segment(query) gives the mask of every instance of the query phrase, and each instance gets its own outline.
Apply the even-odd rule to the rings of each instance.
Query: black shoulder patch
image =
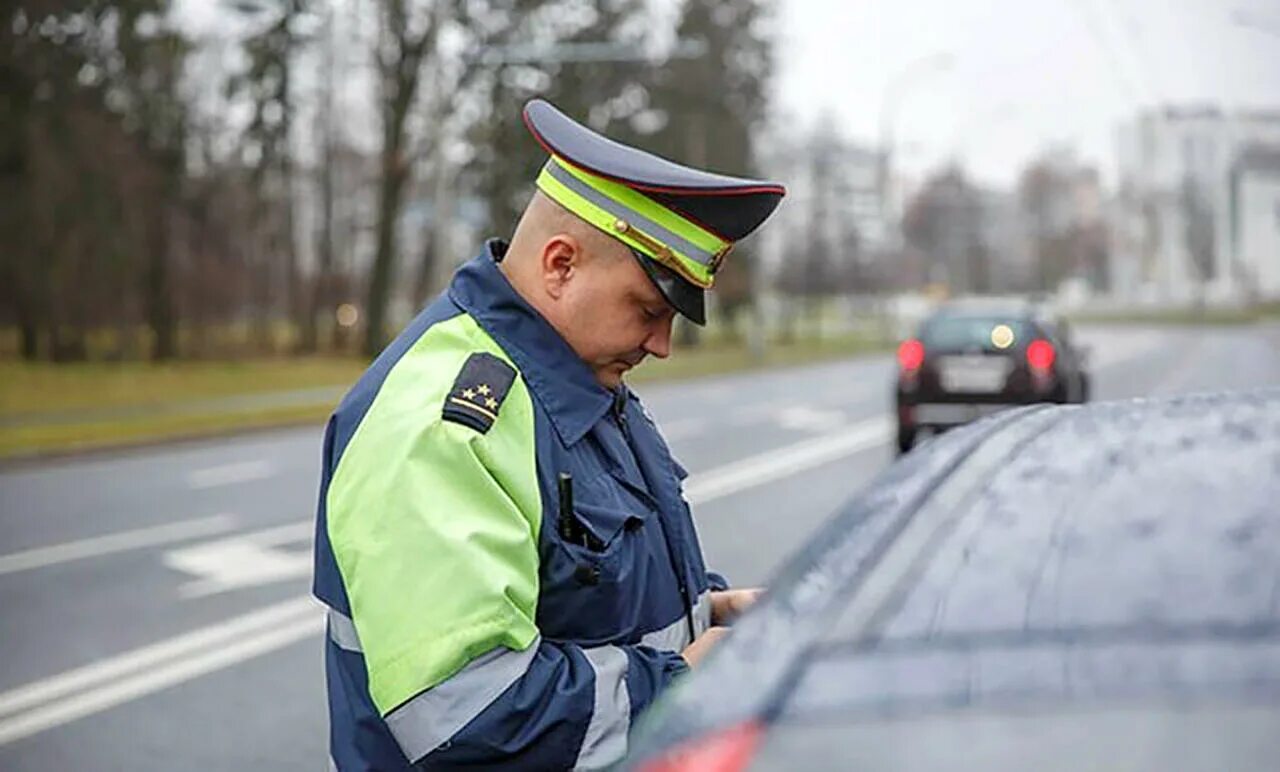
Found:
[[[499,409],[514,380],[516,372],[510,365],[492,354],[480,352],[472,354],[466,361],[446,398],[442,411],[443,419],[464,425],[483,433],[487,432],[497,418]]]

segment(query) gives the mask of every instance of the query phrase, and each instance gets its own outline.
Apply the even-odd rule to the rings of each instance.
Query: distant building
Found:
[[[774,280],[789,272],[794,281],[795,260],[822,261],[826,275],[810,277],[819,284],[828,285],[837,275],[850,291],[866,291],[873,287],[859,287],[861,277],[879,276],[875,263],[884,251],[888,232],[877,186],[877,153],[873,150],[853,143],[839,136],[832,127],[826,127],[804,137],[775,143],[764,162],[765,170],[778,170],[786,178],[788,191],[786,205],[780,208],[762,232],[765,275]],[[814,287],[810,289],[828,292],[836,287]]]
[[[1230,253],[1235,259],[1246,297],[1251,300],[1280,298],[1280,146],[1251,146],[1244,150],[1232,168],[1229,190],[1230,199],[1227,241]]]
[[[1275,249],[1277,224],[1275,155],[1280,152],[1280,109],[1226,112],[1212,106],[1170,107],[1145,111],[1118,130],[1118,190],[1112,221],[1115,238],[1111,275],[1116,290],[1127,297],[1176,302],[1193,300],[1240,301],[1261,295],[1280,297],[1280,288],[1264,283],[1279,270],[1280,254]]]

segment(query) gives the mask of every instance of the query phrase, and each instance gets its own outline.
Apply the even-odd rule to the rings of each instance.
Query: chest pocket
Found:
[[[655,508],[648,498],[633,491],[608,473],[589,479],[574,479],[573,513],[581,538],[568,540],[560,531],[558,507],[544,523],[544,527],[553,529],[550,538],[543,540],[542,589],[538,612],[539,626],[544,636],[593,645],[625,639],[644,617],[649,584],[655,577],[655,557],[661,554],[651,540],[662,539]]]

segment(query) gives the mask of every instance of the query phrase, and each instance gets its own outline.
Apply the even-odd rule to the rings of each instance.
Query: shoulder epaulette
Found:
[[[482,433],[486,433],[497,419],[500,408],[517,374],[513,367],[498,357],[484,352],[472,353],[464,364],[444,402],[442,416],[444,420],[462,424]]]

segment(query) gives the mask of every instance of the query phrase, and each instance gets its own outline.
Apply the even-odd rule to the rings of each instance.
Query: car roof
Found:
[[[638,758],[702,733],[746,721],[806,711],[871,710],[904,703],[979,704],[987,697],[1015,694],[1062,704],[1085,694],[1101,697],[1204,693],[1261,688],[1280,698],[1280,505],[1280,388],[1257,391],[1013,410],[944,435],[890,467],[830,521],[782,568],[760,607],[747,615],[687,683],[649,710],[634,744]],[[990,694],[973,684],[976,672],[985,673]]]
[[[975,297],[956,298],[945,302],[935,308],[934,313],[941,315],[964,315],[968,316],[985,314],[1027,316],[1035,316],[1044,309],[1044,304],[1025,297]]]
[[[1056,328],[1062,326],[1062,319],[1052,308],[1042,303],[1022,298],[966,298],[945,303],[937,307],[920,322],[921,329],[936,323],[951,320],[968,320],[972,319],[1018,321],[1052,326]]]

